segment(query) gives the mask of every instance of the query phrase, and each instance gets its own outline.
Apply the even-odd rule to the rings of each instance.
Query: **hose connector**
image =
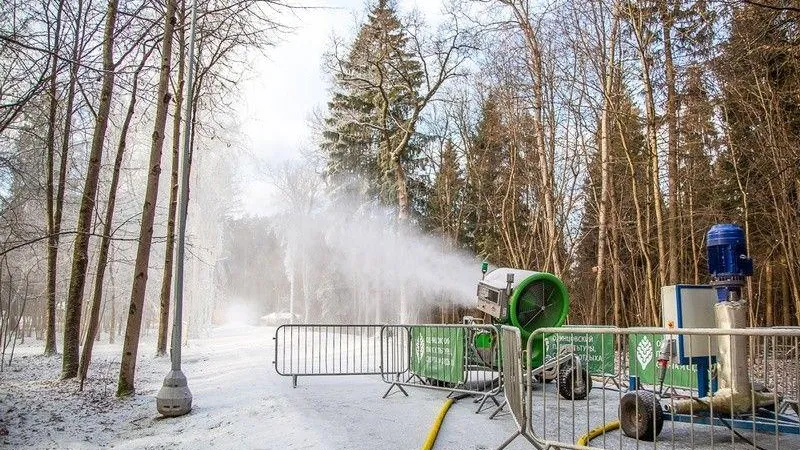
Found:
[[[660,396],[663,392],[663,384],[665,379],[667,368],[676,353],[676,349],[675,346],[676,342],[674,338],[670,336],[664,336],[657,360],[659,367],[659,372],[658,376],[659,388],[658,393]]]

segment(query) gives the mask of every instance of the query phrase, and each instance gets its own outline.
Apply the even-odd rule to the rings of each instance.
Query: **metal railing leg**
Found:
[[[523,433],[519,433],[528,440],[536,449],[540,449],[540,450],[544,448],[543,445],[539,443],[532,437],[526,433],[522,432]]]
[[[297,375],[293,375],[292,378],[292,382],[293,388],[296,388],[298,383],[298,377]]]
[[[505,448],[513,442],[517,437],[522,436],[527,440],[537,449],[541,449],[544,447],[537,442],[530,436],[525,432],[518,430],[512,435],[497,448],[497,450],[501,450]]]
[[[483,410],[487,400],[490,399],[494,402],[495,406],[500,406],[500,404],[495,397],[497,395],[495,394],[493,395],[489,394],[485,394],[480,400],[479,399],[480,403],[475,413],[477,414],[483,411]]]
[[[494,419],[496,415],[500,413],[505,407],[507,404],[507,400],[503,400],[503,402],[499,404],[493,412],[489,417],[489,419]]]
[[[521,431],[517,430],[517,431],[499,446],[497,450],[501,450],[505,448],[509,445],[518,437],[522,434]]]
[[[391,392],[394,388],[395,387],[396,387],[407,397],[409,396],[407,392],[405,390],[401,385],[396,383],[392,383],[392,384],[382,397],[383,398],[385,399]]]

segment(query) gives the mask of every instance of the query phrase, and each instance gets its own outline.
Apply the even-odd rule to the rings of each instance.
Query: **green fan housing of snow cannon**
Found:
[[[559,327],[564,324],[569,310],[569,299],[568,292],[562,281],[551,273],[509,268],[498,268],[485,275],[478,287],[478,309],[492,316],[493,322],[513,326],[519,329],[524,345],[532,338],[530,361],[533,367],[541,367],[544,357],[544,334],[533,334],[537,329],[544,328]]]
[[[569,298],[567,290],[562,281],[554,275],[546,272],[537,272],[523,280],[514,290],[509,300],[508,319],[511,325],[519,328],[524,342],[531,338],[532,333],[539,328],[552,327],[560,327],[565,322],[569,309]],[[533,368],[543,365],[544,353],[544,335],[538,334],[532,338],[536,340],[531,346],[530,360]]]

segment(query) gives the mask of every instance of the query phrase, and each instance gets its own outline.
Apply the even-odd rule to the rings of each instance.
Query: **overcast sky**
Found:
[[[284,36],[277,46],[268,50],[267,57],[254,58],[251,78],[244,84],[239,113],[245,144],[253,155],[263,162],[277,164],[284,160],[297,158],[301,149],[310,147],[312,140],[309,127],[309,122],[315,110],[323,111],[327,100],[327,83],[325,74],[321,71],[323,54],[329,46],[332,36],[337,35],[351,40],[359,25],[359,21],[366,16],[367,0],[296,0],[300,5],[325,8],[297,11],[295,16],[287,15],[281,21],[294,28],[292,33]],[[245,212],[256,214],[265,212],[263,206],[269,200],[270,190],[264,182],[244,175],[247,180],[242,186],[242,206]],[[417,7],[431,23],[440,11],[441,0],[397,0],[398,8],[405,12]]]

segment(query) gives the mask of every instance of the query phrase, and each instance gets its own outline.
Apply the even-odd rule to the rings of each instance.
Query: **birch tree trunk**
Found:
[[[536,138],[536,152],[538,156],[540,202],[544,202],[544,227],[546,235],[546,258],[543,271],[551,271],[550,266],[557,277],[562,277],[562,270],[560,258],[559,237],[556,227],[556,213],[555,209],[553,163],[552,159],[548,153],[548,146],[545,137],[545,102],[547,101],[544,90],[545,75],[543,65],[543,59],[541,43],[533,26],[529,2],[518,2],[514,0],[501,0],[501,2],[509,6],[524,38],[527,52],[526,64],[531,77],[533,96],[533,126]]]
[[[611,205],[611,214],[614,225],[611,229],[611,244],[610,244],[612,263],[613,312],[614,322],[614,326],[622,327],[622,293],[620,284],[621,278],[621,274],[619,250],[619,231],[621,222],[618,209],[616,190],[612,178],[609,198]]]
[[[150,156],[148,177],[141,222],[139,241],[134,269],[132,286],[117,391],[117,396],[126,396],[134,393],[134,382],[137,356],[148,271],[160,172],[166,120],[171,97],[168,91],[169,77],[171,64],[173,33],[175,22],[175,0],[167,0],[164,18],[164,32],[161,51],[162,55],[158,88],[157,105]]]
[[[52,355],[57,352],[55,331],[56,323],[56,291],[58,241],[55,230],[54,211],[54,183],[53,174],[54,168],[56,119],[58,99],[57,82],[61,28],[61,20],[63,8],[63,0],[58,2],[55,29],[53,50],[48,91],[49,101],[49,118],[46,142],[46,203],[46,215],[48,234],[47,306],[46,313],[45,355]]]
[[[113,60],[114,30],[117,13],[117,0],[110,0],[108,6],[103,45],[103,76],[100,99],[89,158],[89,163],[80,206],[73,256],[73,261],[65,312],[64,351],[61,379],[76,377],[79,363],[80,328],[83,297],[88,259],[89,236],[94,209],[101,165],[103,147],[108,123],[115,73],[115,65]]]
[[[593,319],[597,324],[605,322],[606,305],[604,293],[605,289],[605,268],[606,262],[605,257],[608,223],[607,214],[610,185],[609,174],[610,157],[609,153],[610,137],[609,113],[613,109],[612,98],[612,91],[614,84],[613,72],[616,66],[615,60],[616,38],[619,21],[615,8],[611,34],[608,42],[602,42],[604,60],[600,66],[603,70],[603,107],[601,115],[600,132],[601,181],[598,218],[598,233],[595,287],[595,301],[592,306],[598,312]],[[616,308],[615,304],[615,321],[618,321]]]
[[[667,93],[666,112],[668,148],[667,160],[668,168],[668,208],[667,212],[668,258],[666,264],[669,268],[667,283],[672,284],[677,283],[679,279],[678,268],[678,182],[679,178],[678,169],[678,109],[676,87],[676,75],[672,52],[672,23],[674,19],[674,11],[669,11],[669,1],[665,0],[660,3],[662,25],[665,66],[665,85]]]
[[[91,361],[93,346],[99,327],[99,319],[102,302],[105,272],[107,267],[118,184],[120,176],[120,172],[127,143],[127,136],[135,109],[138,91],[138,84],[139,76],[153,49],[149,49],[145,54],[133,75],[131,97],[120,133],[109,190],[108,201],[97,264],[89,322],[79,366],[79,378],[81,391],[88,372],[88,367]],[[113,324],[115,311],[112,300],[111,314],[112,318],[112,325],[110,329],[111,339],[113,339],[114,328]],[[113,1],[115,12],[118,0]]]
[[[654,87],[650,79],[648,67],[644,71],[647,120],[647,134],[651,190],[651,197],[655,218],[656,231],[658,255],[658,263],[659,285],[664,286],[667,282],[667,260],[664,235],[664,226],[661,189],[660,183],[659,164],[659,157],[658,153],[656,116],[654,96]]]
[[[790,299],[790,293],[788,277],[788,270],[791,270],[785,262],[782,267],[781,286],[781,299],[782,303],[781,320],[783,326],[791,326],[792,324],[791,304]]]
[[[644,213],[638,193],[639,191],[635,167],[631,153],[626,141],[623,127],[619,120],[616,120],[617,126],[628,164],[632,193],[636,215],[636,225],[637,241],[639,249],[645,261],[646,303],[649,314],[652,320],[651,325],[656,326],[659,322],[659,313],[656,308],[655,291],[652,274],[652,263],[645,237]]]
[[[768,262],[765,268],[765,277],[766,279],[764,288],[765,290],[765,326],[770,327],[774,326],[774,310],[773,281],[773,269],[772,264]]]

